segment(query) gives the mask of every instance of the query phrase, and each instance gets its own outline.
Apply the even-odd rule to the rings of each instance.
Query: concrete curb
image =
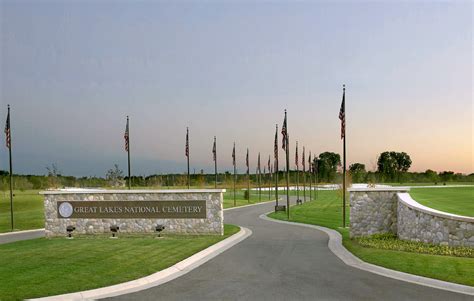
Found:
[[[13,242],[17,241],[33,239],[43,237],[45,236],[45,229],[43,228],[41,229],[37,229],[18,231],[12,232],[0,233],[0,244],[4,244]]]
[[[261,219],[273,222],[311,228],[325,232],[329,237],[328,246],[331,251],[347,265],[369,272],[390,278],[416,284],[463,294],[474,296],[474,287],[439,280],[411,274],[393,270],[365,262],[354,255],[345,248],[342,243],[342,237],[340,233],[335,230],[320,226],[313,225],[294,222],[290,222],[273,219],[267,216],[270,212],[260,215]]]
[[[223,209],[223,211],[227,211],[231,210],[244,208],[254,206],[266,204],[273,202],[275,202],[275,200],[273,200],[269,201],[262,202],[251,204],[240,206],[227,208]]]
[[[143,290],[163,284],[181,276],[191,271],[247,238],[253,234],[251,230],[241,226],[239,232],[201,251],[183,260],[168,268],[142,278],[111,286],[96,289],[73,293],[40,298],[31,300],[45,300],[49,301],[58,300],[92,300],[116,296],[135,292]]]

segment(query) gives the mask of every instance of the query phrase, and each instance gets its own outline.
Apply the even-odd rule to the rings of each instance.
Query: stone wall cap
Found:
[[[474,223],[474,217],[465,216],[453,214],[446,212],[437,210],[423,205],[417,202],[407,193],[399,193],[398,196],[399,201],[410,208],[419,211],[435,216],[459,221],[463,221],[467,222]]]
[[[410,187],[362,187],[358,187],[356,188],[348,188],[347,191],[352,192],[385,192],[383,191],[392,192],[405,192],[410,191]]]
[[[171,194],[175,193],[182,194],[208,193],[222,193],[226,192],[226,189],[190,189],[168,190],[117,190],[95,189],[83,189],[79,190],[48,190],[39,192],[39,194],[44,195],[50,195],[73,194]]]

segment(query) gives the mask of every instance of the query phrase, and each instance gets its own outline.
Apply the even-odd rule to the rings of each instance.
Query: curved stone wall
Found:
[[[474,217],[461,216],[440,211],[424,206],[413,200],[408,193],[409,189],[401,187],[393,187],[389,188],[355,188],[347,189],[350,193],[350,237],[373,235],[377,233],[394,233],[401,239],[436,244],[456,246],[467,246],[474,247]]]
[[[458,246],[467,246],[474,247],[474,218],[452,214],[440,211],[424,206],[413,200],[408,193],[398,193],[398,204],[397,213],[398,219],[397,234],[400,239],[436,244]]]

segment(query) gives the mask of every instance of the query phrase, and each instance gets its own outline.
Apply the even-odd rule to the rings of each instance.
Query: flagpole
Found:
[[[189,157],[189,130],[187,126],[186,144],[187,150],[187,166],[188,182],[188,189],[190,189],[190,174]]]
[[[287,120],[287,112],[285,109],[285,118],[286,130],[285,128],[286,136],[286,143],[285,141],[286,146],[285,150],[286,150],[286,184],[287,192],[286,190],[287,196],[287,218],[289,221],[290,217],[290,205],[289,186],[289,171],[290,173],[289,166],[289,138]]]
[[[308,165],[309,169],[309,175],[310,179],[309,184],[309,190],[310,194],[309,198],[310,202],[312,198],[312,172],[311,153],[310,151],[309,158],[309,167]]]
[[[269,202],[271,199],[271,185],[272,187],[271,182],[273,173],[273,169],[271,165],[270,165],[268,173],[268,181],[269,197]],[[269,158],[270,160],[270,155]]]
[[[249,164],[249,151],[247,147],[247,154],[246,158],[247,168],[247,182],[248,186],[247,184],[248,198],[248,203],[250,203],[250,176],[249,169],[250,171]]]
[[[303,146],[302,164],[303,170],[302,169],[303,175],[303,197],[305,203],[306,201],[306,190],[305,192],[306,184],[306,178],[305,161],[305,147]]]
[[[217,151],[216,140],[216,136],[214,136],[214,143],[215,149],[214,153],[215,171],[215,189],[217,189],[218,176],[217,169]]]
[[[8,130],[9,140],[8,144],[9,152],[9,162],[10,178],[9,176],[10,182],[10,201],[11,221],[11,229],[13,232],[14,228],[13,207],[13,178],[12,159],[12,155],[11,130],[10,106],[11,105],[8,105]]]
[[[343,147],[343,228],[345,228],[346,224],[346,196],[345,198],[346,190],[346,141],[345,126],[346,128],[345,120],[346,122],[345,113],[345,85],[343,85],[343,102],[344,122],[344,126]]]
[[[315,179],[316,183],[315,184],[316,188],[315,193],[316,194],[315,198],[317,201],[318,197],[318,187],[319,182],[318,178],[319,170],[318,172],[319,167],[318,160],[316,160],[315,167]]]
[[[260,152],[258,155],[258,179],[259,195],[259,202],[261,202],[261,175],[260,158]]]
[[[296,147],[295,160],[297,171],[296,175],[297,193],[297,204],[299,200],[299,170],[298,153],[298,141],[296,141]]]
[[[278,143],[277,137],[278,131],[278,125],[276,125],[276,129],[275,146],[275,150],[276,148],[275,155],[275,164],[274,168],[275,182],[275,192],[276,202],[276,206],[277,208],[279,203],[278,200],[278,147],[277,143]]]
[[[233,156],[234,173],[233,184],[233,191],[234,203],[234,207],[236,207],[236,169],[235,152],[235,143],[234,141]]]
[[[127,148],[127,155],[128,173],[128,188],[130,191],[131,187],[131,169],[130,164],[131,166],[130,153],[130,134],[129,121],[129,117],[127,114],[127,143],[128,141]]]

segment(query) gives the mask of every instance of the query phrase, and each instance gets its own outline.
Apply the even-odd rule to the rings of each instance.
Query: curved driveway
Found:
[[[327,248],[328,237],[325,233],[312,229],[296,226],[275,223],[260,219],[258,215],[272,210],[273,203],[259,205],[225,211],[225,222],[250,228],[254,233],[250,237],[206,263],[181,277],[159,286],[138,292],[113,298],[119,300],[296,300],[466,300],[473,300],[472,296],[458,294],[396,280],[360,270],[346,265]]]

